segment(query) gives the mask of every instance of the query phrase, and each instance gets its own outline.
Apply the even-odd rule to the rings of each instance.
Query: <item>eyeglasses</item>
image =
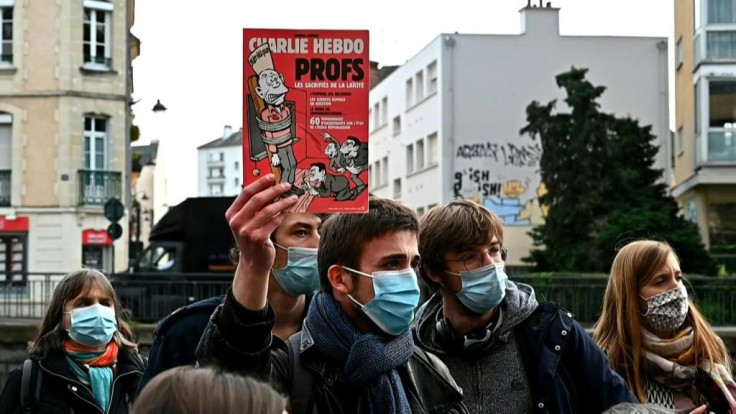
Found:
[[[477,269],[483,266],[485,254],[488,254],[492,259],[505,261],[507,257],[508,252],[507,248],[500,246],[495,246],[483,252],[464,253],[459,259],[447,260],[443,260],[446,262],[462,262],[465,270],[469,271]]]

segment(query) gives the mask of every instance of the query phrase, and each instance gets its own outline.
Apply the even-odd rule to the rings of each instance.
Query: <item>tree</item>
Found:
[[[544,224],[536,227],[530,233],[537,247],[526,260],[535,264],[536,270],[607,272],[618,247],[634,239],[651,238],[669,242],[681,258],[683,271],[706,274],[715,274],[715,266],[703,245],[696,226],[679,216],[676,201],[666,193],[666,185],[660,181],[662,171],[653,167],[657,152],[650,126],[640,126],[638,121],[629,117],[621,118],[602,112],[598,100],[606,89],[602,86],[594,86],[584,78],[588,69],[573,69],[556,77],[557,86],[565,89],[569,113],[557,112],[555,99],[543,106],[534,100],[527,108],[527,125],[520,131],[541,140],[542,156],[540,161],[541,177],[548,191],[538,201],[549,208]]]

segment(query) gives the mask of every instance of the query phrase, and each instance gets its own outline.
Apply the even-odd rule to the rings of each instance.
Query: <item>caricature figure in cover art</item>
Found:
[[[254,50],[249,57],[248,61],[256,72],[257,80],[255,92],[263,103],[263,107],[256,119],[263,141],[266,146],[271,165],[281,183],[292,183],[292,189],[283,196],[285,197],[295,194],[300,197],[305,191],[295,185],[297,168],[297,161],[293,150],[294,138],[292,134],[292,127],[293,119],[291,109],[285,103],[286,95],[289,90],[284,83],[284,76],[275,70],[268,44],[263,44]]]

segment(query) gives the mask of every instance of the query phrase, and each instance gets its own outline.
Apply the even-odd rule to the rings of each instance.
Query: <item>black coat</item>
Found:
[[[249,311],[237,303],[230,292],[227,296],[224,305],[216,310],[197,351],[199,364],[215,363],[226,369],[260,377],[271,382],[273,386],[286,394],[291,394],[295,366],[290,355],[290,343],[272,341],[271,331],[274,321],[274,314],[270,305],[260,311]],[[397,368],[412,412],[416,414],[468,413],[462,402],[462,392],[453,380],[444,364],[436,357],[416,347],[407,364]],[[310,374],[313,382],[311,402],[308,407],[298,406],[292,399],[292,413],[353,413],[356,409],[356,396],[358,390],[351,389],[343,382],[342,367],[328,363],[313,345],[314,341],[307,330],[299,332],[300,338],[299,360],[302,368]]]
[[[64,353],[59,350],[51,350],[40,356],[32,356],[35,365],[32,380],[35,388],[37,373],[40,373],[42,378],[34,411],[38,413],[67,413],[104,413],[95,400],[90,389],[79,381],[69,365]],[[110,414],[121,414],[128,413],[137,395],[138,384],[145,368],[145,361],[139,354],[126,352],[121,349],[118,355],[117,372],[113,381]],[[7,383],[0,397],[0,414],[23,413],[20,402],[22,366],[10,373]]]

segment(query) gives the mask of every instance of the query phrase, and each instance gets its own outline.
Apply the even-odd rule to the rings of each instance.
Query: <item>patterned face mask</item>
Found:
[[[655,330],[664,331],[674,331],[681,327],[687,316],[689,308],[688,295],[684,286],[681,283],[678,287],[646,298],[642,297],[647,303],[647,311],[641,315],[649,326]]]

